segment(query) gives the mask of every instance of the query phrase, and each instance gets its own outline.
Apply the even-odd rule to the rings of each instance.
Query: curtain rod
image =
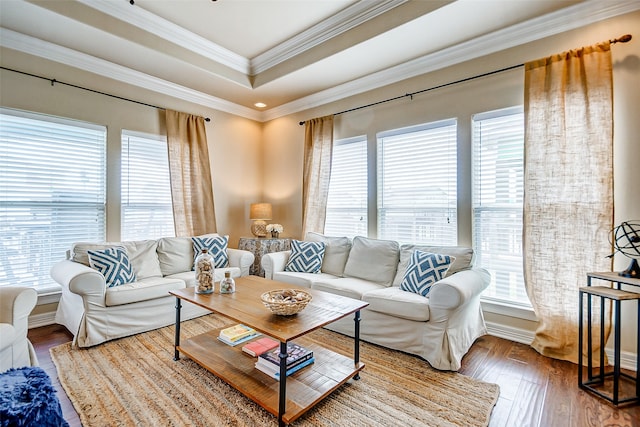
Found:
[[[95,93],[118,99],[142,105],[154,108],[161,110],[166,110],[166,108],[143,102],[100,91],[69,83],[26,72],[5,67],[1,65],[0,69],[1,69],[21,74],[49,81],[53,87],[56,83],[76,88]],[[203,118],[206,122],[210,122],[211,119],[207,117]]]
[[[479,78],[503,72],[522,67],[525,65],[523,63],[515,65],[477,75],[432,87],[386,99],[368,104],[338,112],[333,114],[335,116],[385,103],[408,97],[412,99],[414,95],[449,86],[465,82]],[[632,39],[632,35],[628,34],[608,41],[612,44],[619,43],[617,42],[626,43]],[[300,121],[299,125],[304,125],[306,121]]]

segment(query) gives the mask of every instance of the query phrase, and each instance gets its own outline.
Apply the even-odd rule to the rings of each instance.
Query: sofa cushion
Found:
[[[168,291],[185,288],[185,282],[178,279],[171,279],[155,277],[148,278],[139,280],[131,283],[109,288],[106,290],[105,303],[108,306],[115,306],[149,300],[169,296]]]
[[[229,259],[227,251],[228,247],[228,235],[224,236],[204,236],[192,237],[194,256],[194,263],[196,257],[200,254],[203,249],[207,249],[213,258],[215,268],[226,268],[229,264]]]
[[[420,250],[424,252],[434,253],[452,256],[455,260],[450,267],[445,276],[447,277],[460,271],[472,268],[473,262],[474,252],[472,248],[452,246],[429,246],[409,244],[403,244],[400,250],[400,258],[395,277],[393,282],[393,286],[400,286],[404,276],[408,264],[412,254],[416,250]]]
[[[322,242],[304,242],[306,241],[291,240],[291,253],[285,267],[285,271],[295,272],[316,273],[320,273],[325,249],[325,244]]]
[[[367,280],[356,278],[347,277],[330,280],[314,282],[311,287],[314,289],[360,300],[365,293],[379,289],[385,289],[384,285],[377,284]]]
[[[156,252],[157,246],[157,241],[153,240],[145,240],[141,241],[109,242],[98,243],[78,242],[72,246],[72,260],[91,267],[87,252],[90,250],[97,251],[112,247],[119,246],[125,248],[134,271],[138,279],[149,277],[161,277],[162,273]]]
[[[188,237],[165,237],[158,240],[157,254],[163,276],[166,276],[177,273],[191,270],[194,263],[194,254],[192,240]]]
[[[429,253],[417,250],[413,252],[400,287],[401,290],[415,293],[423,296],[427,296],[432,285],[443,278],[455,258],[445,255]]]
[[[319,242],[323,242],[325,245],[325,252],[322,264],[321,272],[331,274],[337,276],[343,276],[345,267],[352,245],[350,239],[346,237],[333,237],[325,236],[319,233],[311,232],[307,232],[305,239],[306,241]]]
[[[353,239],[352,247],[345,267],[344,274],[345,277],[353,277],[371,281],[381,285],[390,286],[396,274],[399,258],[399,244],[394,241],[372,239],[360,236],[358,236]]]
[[[107,287],[115,287],[136,281],[136,276],[126,251],[125,247],[115,246],[110,248],[106,248],[101,250],[90,250],[87,252],[91,267],[104,275]]]
[[[137,278],[138,280],[150,277],[162,277],[162,273],[157,255],[157,240],[144,240],[142,241],[130,241],[122,242],[122,244],[126,249]]]
[[[292,272],[281,271],[273,273],[273,280],[304,287],[311,288],[313,283],[319,281],[323,281],[336,279],[339,277],[330,274],[321,272],[319,273],[308,273]]]
[[[187,271],[165,276],[166,279],[179,279],[185,282],[186,287],[196,287],[195,271]],[[214,282],[219,284],[219,283],[224,277],[226,271],[231,271],[231,278],[236,278],[241,276],[241,269],[238,267],[228,267],[224,268],[216,268],[214,271]]]
[[[190,237],[165,237],[158,240],[157,254],[163,277],[164,276],[192,270],[195,258],[192,241]],[[213,233],[197,237],[210,237],[219,236],[217,233]]]
[[[386,288],[366,292],[362,297],[362,301],[369,302],[368,310],[374,311],[405,319],[416,321],[428,321],[430,317],[429,303],[429,299],[417,294],[403,291],[396,287],[384,287]]]

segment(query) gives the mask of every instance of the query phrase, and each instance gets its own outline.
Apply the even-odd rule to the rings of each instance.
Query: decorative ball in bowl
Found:
[[[303,290],[293,289],[279,289],[266,292],[261,295],[262,303],[276,315],[283,315],[287,316],[296,314],[303,310],[312,299],[312,295]]]

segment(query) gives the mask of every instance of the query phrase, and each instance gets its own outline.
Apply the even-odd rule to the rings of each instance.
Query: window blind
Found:
[[[36,287],[40,293],[60,288],[50,277],[49,270],[55,262],[63,259],[73,243],[79,241],[105,241],[106,148],[106,128],[103,126],[3,108],[0,112],[0,284],[5,285],[19,285]]]
[[[325,228],[324,232],[328,235],[353,237],[358,235],[367,236],[367,141],[365,136],[340,140],[335,142],[332,157],[332,165],[326,216]]]
[[[500,302],[517,305],[530,306],[523,281],[522,226],[524,159],[524,117],[522,107],[507,109],[474,115],[473,123],[473,239],[477,265],[486,268],[491,274],[492,278],[490,286],[483,294],[483,298]]]
[[[457,245],[457,143],[456,120],[452,119],[414,127],[385,132],[378,135],[378,237],[408,243],[451,245]]]
[[[165,137],[122,130],[121,183],[121,240],[141,240],[175,236],[171,193],[167,143]]]

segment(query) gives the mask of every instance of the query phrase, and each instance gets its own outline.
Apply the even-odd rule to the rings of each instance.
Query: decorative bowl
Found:
[[[303,310],[312,299],[312,295],[303,290],[293,289],[278,289],[263,293],[261,297],[263,304],[273,312],[274,314],[287,316],[296,314]]]

